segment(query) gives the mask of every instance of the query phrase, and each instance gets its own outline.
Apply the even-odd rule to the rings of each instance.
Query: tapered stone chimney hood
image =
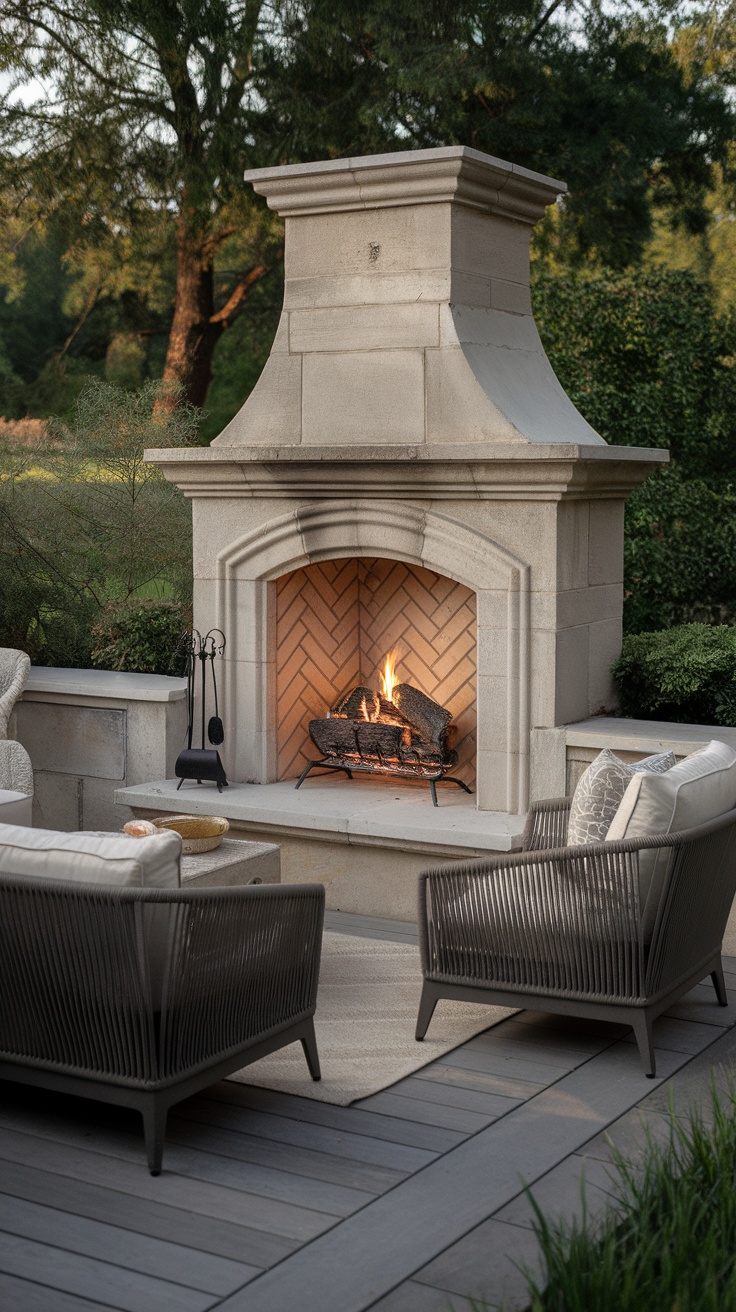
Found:
[[[286,220],[284,308],[271,354],[252,396],[212,445],[405,445],[430,447],[445,443],[603,444],[563,391],[544,352],[532,314],[529,284],[530,230],[567,186],[563,183],[463,146],[250,171],[245,177]]]

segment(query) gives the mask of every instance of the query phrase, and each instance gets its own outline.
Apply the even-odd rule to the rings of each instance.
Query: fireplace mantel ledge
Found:
[[[269,831],[274,838],[299,835],[331,841],[425,853],[432,858],[474,856],[492,852],[506,852],[520,849],[525,817],[477,810],[473,799],[457,791],[439,787],[440,806],[433,808],[428,789],[399,782],[314,778],[297,791],[293,781],[268,784],[233,784],[219,795],[213,787],[186,784],[177,792],[177,780],[161,780],[116,790],[115,801],[141,814],[181,812],[224,815],[236,831]]]
[[[669,461],[669,452],[661,449],[568,444],[539,445],[474,443],[427,446],[244,446],[150,449],[144,455],[189,497],[339,497],[462,498],[479,499],[517,497],[545,500],[584,496],[616,497],[627,494],[658,466]]]

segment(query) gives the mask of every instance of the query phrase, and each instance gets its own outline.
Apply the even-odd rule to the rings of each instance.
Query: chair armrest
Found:
[[[632,998],[640,995],[644,972],[644,952],[640,912],[638,846],[628,841],[497,857],[438,868],[420,875],[419,918],[422,966],[426,977],[524,991],[558,994]],[[655,841],[667,846],[668,839]]]
[[[564,797],[543,800],[531,804],[528,814],[522,841],[522,852],[564,847],[566,842],[568,823],[572,797]]]
[[[323,885],[261,885],[182,890],[177,900],[168,975],[164,981],[161,1012],[160,1067],[163,1078],[209,1063],[314,1013],[318,984],[324,910]]]

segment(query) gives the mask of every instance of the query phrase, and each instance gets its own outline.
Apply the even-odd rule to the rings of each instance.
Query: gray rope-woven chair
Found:
[[[0,739],[6,739],[9,717],[17,700],[24,688],[30,673],[30,658],[26,653],[20,650],[0,647]]]
[[[33,771],[28,753],[20,743],[7,738],[8,722],[14,707],[24,688],[30,674],[30,658],[24,651],[0,647],[0,789],[32,795],[34,791]]]
[[[570,798],[538,802],[529,813],[522,853],[439,867],[420,875],[419,898],[420,945],[424,982],[416,1030],[417,1039],[423,1039],[438,1000],[443,997],[623,1022],[634,1029],[645,1071],[651,1077],[656,1071],[651,1022],[709,974],[720,1006],[727,1005],[721,958],[722,937],[736,890],[736,810],[697,828],[668,836],[565,847]],[[645,942],[640,902],[639,853],[649,848],[672,850],[651,939]]]
[[[133,1108],[142,1112],[149,1169],[160,1174],[168,1110],[173,1104],[275,1050],[300,1039],[313,1080],[321,1078],[314,1026],[324,909],[322,885],[272,885],[163,890],[93,885],[3,875],[0,881],[0,1077]]]

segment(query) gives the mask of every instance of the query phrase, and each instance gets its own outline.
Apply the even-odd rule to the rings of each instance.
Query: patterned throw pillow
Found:
[[[603,749],[581,776],[574,793],[569,818],[567,842],[569,846],[603,842],[630,780],[637,772],[664,773],[677,763],[673,751],[654,755],[633,763],[624,762],[609,749]]]

